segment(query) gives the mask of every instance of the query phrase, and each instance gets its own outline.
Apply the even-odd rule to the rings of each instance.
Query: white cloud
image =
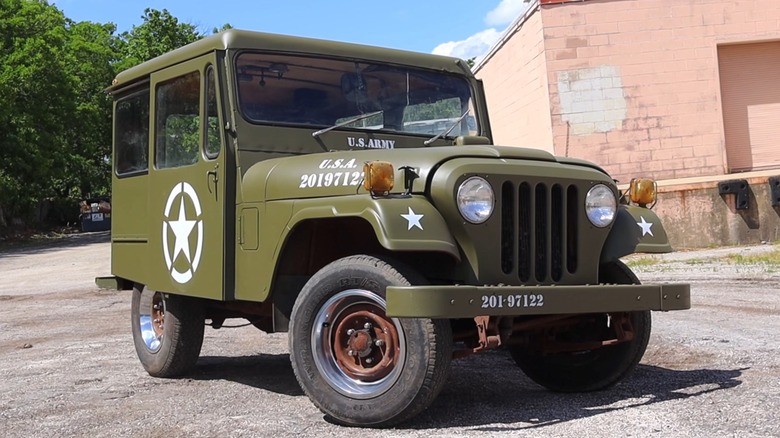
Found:
[[[458,41],[452,41],[441,44],[434,48],[432,53],[440,55],[453,56],[463,59],[467,59],[484,56],[490,48],[498,39],[501,33],[494,28],[489,28],[470,36],[464,40]]]
[[[488,52],[495,42],[499,39],[505,28],[529,8],[529,3],[525,0],[501,0],[497,7],[488,12],[484,18],[485,23],[490,27],[459,41],[452,41],[440,44],[433,49],[434,54],[453,56],[465,59],[476,58],[475,61],[478,65],[481,60]]]
[[[527,0],[501,0],[500,4],[495,8],[487,13],[484,20],[488,26],[504,26],[511,23],[522,13],[527,9],[529,5]]]

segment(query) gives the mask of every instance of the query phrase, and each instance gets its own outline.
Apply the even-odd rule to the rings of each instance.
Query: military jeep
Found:
[[[534,149],[493,145],[483,87],[463,60],[380,48],[228,29],[120,73],[108,90],[114,99],[112,275],[96,279],[99,286],[132,291],[131,320],[135,348],[142,365],[151,376],[176,377],[192,371],[200,354],[205,325],[220,329],[227,319],[240,318],[266,332],[288,331],[291,365],[304,392],[330,420],[344,425],[382,427],[408,420],[429,406],[445,384],[451,360],[489,349],[505,349],[528,377],[554,391],[590,391],[611,387],[635,368],[646,348],[651,328],[650,310],[677,310],[690,308],[689,285],[642,285],[620,258],[634,252],[670,252],[663,226],[650,208],[656,200],[654,182],[638,178],[622,194],[608,174],[595,164]]]

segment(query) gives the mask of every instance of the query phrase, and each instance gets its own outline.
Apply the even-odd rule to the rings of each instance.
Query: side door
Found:
[[[152,143],[150,147],[149,202],[150,228],[149,233],[149,287],[155,290],[220,300],[225,297],[224,280],[225,276],[224,243],[226,187],[224,177],[226,154],[223,146],[220,99],[216,55],[210,54],[151,74],[152,99],[151,114]]]

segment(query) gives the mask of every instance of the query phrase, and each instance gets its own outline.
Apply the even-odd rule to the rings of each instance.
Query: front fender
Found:
[[[307,199],[295,201],[292,215],[286,229],[291,230],[300,222],[311,219],[350,217],[361,217],[371,225],[380,244],[389,251],[430,251],[447,253],[460,262],[460,253],[443,217],[425,197],[417,196],[375,198],[365,195],[357,195],[343,197],[331,198],[326,201],[322,199]]]
[[[635,206],[620,205],[616,218],[602,250],[601,263],[611,262],[626,255],[639,252],[648,253],[667,253],[672,251],[666,232],[658,216],[651,209]]]
[[[258,218],[240,226],[246,227],[250,224],[256,228],[253,232],[245,231],[250,237],[253,233],[257,242],[255,248],[246,249],[239,245],[236,258],[236,300],[265,301],[271,292],[281,253],[297,225],[310,220],[357,217],[363,219],[371,225],[379,243],[390,251],[436,251],[446,253],[460,261],[459,250],[442,217],[426,198],[419,196],[372,199],[369,195],[352,195],[341,197],[275,201],[257,205]]]

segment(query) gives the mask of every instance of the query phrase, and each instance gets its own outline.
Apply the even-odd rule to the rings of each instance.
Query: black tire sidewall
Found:
[[[146,288],[142,285],[135,285],[131,303],[131,326],[135,350],[142,365],[149,375],[156,377],[176,377],[189,371],[197,360],[202,343],[204,331],[204,323],[199,306],[188,305],[186,297],[181,297],[173,295],[166,295],[166,305],[163,332],[160,348],[156,351],[152,351],[147,348],[141,334],[140,321],[140,308],[142,296],[148,294],[152,294],[156,292]]]
[[[551,390],[559,392],[583,392],[601,390],[615,385],[633,371],[643,356],[649,341],[651,329],[651,313],[647,311],[629,312],[635,338],[630,341],[581,353],[561,353],[542,356],[531,354],[520,348],[514,348],[510,350],[512,357],[525,374],[534,381]],[[639,280],[623,262],[618,261],[601,267],[599,282],[618,284],[640,284]],[[575,361],[580,361],[580,365],[575,365]]]
[[[429,349],[426,343],[425,319],[399,319],[401,327],[404,332],[406,353],[404,367],[394,385],[384,393],[371,399],[353,399],[341,394],[331,387],[319,372],[314,361],[311,340],[314,319],[321,306],[332,296],[344,290],[355,289],[367,290],[385,299],[386,286],[408,284],[400,274],[395,278],[387,271],[365,264],[331,264],[316,274],[306,285],[298,298],[292,314],[290,326],[290,347],[292,363],[303,389],[316,405],[338,423],[367,426],[393,422],[402,417],[407,417],[405,409],[412,404],[424,382],[429,364]]]
[[[545,387],[556,392],[585,392],[605,389],[615,385],[628,375],[636,366],[643,356],[649,338],[650,312],[632,312],[630,316],[635,335],[633,340],[583,353],[560,353],[541,357],[531,354],[526,354],[520,350],[513,350],[512,355],[516,362],[528,377]]]

